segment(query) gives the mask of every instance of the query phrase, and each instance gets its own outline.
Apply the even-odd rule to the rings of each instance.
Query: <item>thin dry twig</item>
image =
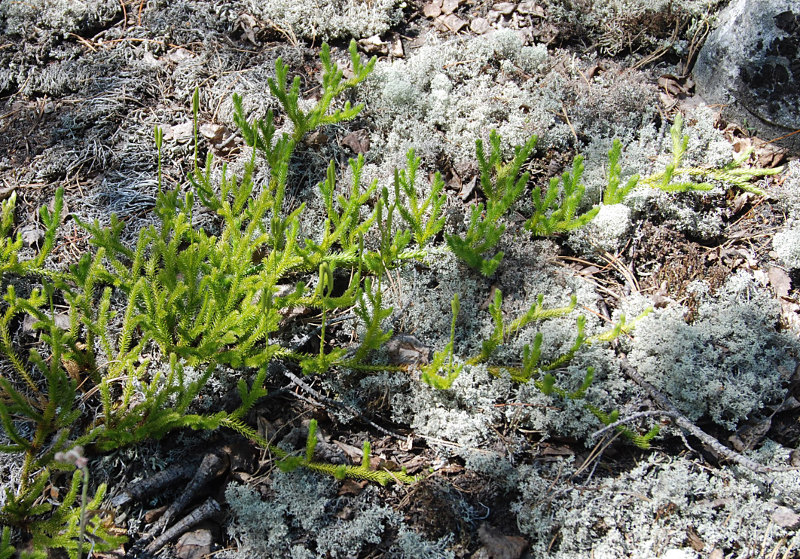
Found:
[[[681,29],[684,23],[679,19],[676,24],[668,43],[660,48],[641,59],[630,68],[633,70],[637,70],[647,65],[655,62],[668,53],[673,47],[680,34]]]
[[[576,131],[573,126],[568,116],[565,104],[562,101],[562,114],[567,124],[571,131],[577,146],[579,140]]]
[[[782,136],[775,138],[766,142],[766,144],[768,144],[786,139],[796,134],[800,133],[800,129],[791,132]]]
[[[329,398],[321,394],[306,383],[289,370],[284,368],[283,373],[292,383],[311,396],[316,402],[311,401],[308,397],[297,394],[296,395],[308,403],[337,408],[353,415],[353,417],[365,422],[380,432],[391,437],[401,439],[405,439],[406,437],[379,425],[364,416],[364,414],[355,408],[338,401]]]
[[[123,30],[127,30],[127,18],[128,20],[126,5],[125,0],[119,0],[123,14],[123,19],[122,17],[123,25]]]
[[[97,50],[92,43],[88,40],[76,34],[72,33],[68,33],[68,36],[70,36],[74,38],[79,42],[83,44],[93,52],[97,52]]]
[[[700,49],[705,42],[706,37],[710,33],[711,27],[708,17],[704,17],[701,24],[695,32],[691,40],[683,70],[684,70],[682,77],[688,77],[693,66]]]
[[[677,418],[680,414],[664,410],[648,410],[646,411],[638,412],[625,417],[607,425],[591,434],[590,438],[596,438],[620,426],[632,423],[642,418],[655,416],[658,417],[664,417]]]
[[[575,472],[569,478],[570,481],[574,479],[578,476],[592,464],[592,469],[584,483],[587,483],[591,479],[603,453],[621,434],[620,433],[616,433],[604,441],[600,441],[592,450],[589,455]]]

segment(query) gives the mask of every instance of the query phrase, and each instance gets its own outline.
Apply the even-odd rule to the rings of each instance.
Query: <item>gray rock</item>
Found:
[[[213,546],[213,537],[211,531],[207,529],[202,529],[186,533],[185,532],[176,545],[175,554],[179,559],[200,559],[207,556],[211,553]]]
[[[800,128],[800,0],[735,0],[720,13],[716,28],[709,36],[699,54],[693,73],[698,93],[708,102],[726,105],[724,116],[756,128],[757,136],[769,139],[780,137]],[[796,134],[787,139],[785,146],[796,153],[800,153],[800,135]]]
[[[772,513],[771,518],[774,523],[783,528],[790,530],[796,530],[800,525],[800,515],[796,514],[792,509],[784,506],[778,506]]]

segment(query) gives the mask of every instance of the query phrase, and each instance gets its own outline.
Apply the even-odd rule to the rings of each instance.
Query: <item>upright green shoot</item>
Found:
[[[585,185],[581,182],[584,166],[582,156],[578,156],[574,159],[572,170],[564,172],[560,178],[556,177],[551,180],[544,196],[539,189],[533,189],[532,194],[534,213],[525,223],[525,227],[535,235],[548,235],[580,228],[589,223],[599,212],[600,206],[595,206],[584,213],[577,215],[585,193]]]
[[[423,367],[421,371],[421,379],[429,385],[437,389],[448,389],[461,373],[464,365],[454,363],[454,356],[455,328],[458,314],[460,310],[460,302],[457,292],[451,302],[451,309],[452,313],[450,339],[444,350],[435,352],[434,357],[431,363]]]
[[[328,44],[323,44],[320,55],[323,66],[322,95],[314,107],[307,112],[299,108],[301,78],[297,75],[287,89],[288,67],[280,57],[275,64],[275,78],[268,79],[268,85],[271,92],[280,102],[288,117],[295,126],[290,140],[295,144],[309,132],[323,125],[334,124],[354,118],[362,109],[362,104],[352,107],[347,101],[343,108],[328,114],[331,102],[346,89],[353,87],[362,82],[373,69],[378,58],[374,57],[364,64],[358,51],[356,41],[352,39],[349,49],[354,77],[343,81],[343,71],[339,69],[337,64],[330,59],[330,50]]]
[[[393,334],[392,330],[384,331],[381,324],[392,315],[393,307],[383,307],[383,295],[381,291],[381,284],[380,279],[374,287],[370,277],[365,279],[364,288],[358,295],[358,303],[354,311],[364,324],[365,330],[358,348],[351,361],[353,367],[364,363],[368,354],[372,351],[378,350],[382,345],[390,339]]]
[[[472,208],[467,232],[465,236],[444,234],[447,244],[454,253],[471,267],[488,277],[495,273],[504,255],[502,250],[486,258],[485,253],[492,251],[499,241],[506,228],[500,221],[513,205],[524,190],[530,177],[528,172],[520,174],[521,168],[530,156],[538,140],[534,135],[522,146],[514,147],[514,158],[509,162],[502,162],[501,137],[494,130],[490,134],[491,151],[488,156],[484,151],[483,143],[480,139],[476,140],[476,153],[480,169],[481,187],[486,199],[485,203],[480,203]]]
[[[408,201],[408,206],[398,203],[397,208],[403,218],[410,226],[418,246],[423,249],[424,245],[442,230],[445,220],[441,212],[447,197],[443,193],[444,183],[439,172],[435,172],[430,195],[422,203],[418,200],[416,184],[416,174],[421,161],[411,149],[407,154],[407,170],[395,170],[394,182],[395,202],[399,200],[402,192]]]
[[[639,175],[637,174],[630,177],[624,187],[620,187],[622,169],[619,161],[622,145],[618,139],[614,139],[611,150],[609,152],[608,175],[608,183],[603,196],[603,204],[608,205],[622,203],[627,196],[639,182]]]
[[[568,315],[574,310],[577,301],[576,296],[572,296],[568,305],[563,307],[545,308],[543,304],[543,295],[539,295],[535,303],[522,315],[508,324],[504,319],[502,309],[502,290],[496,289],[494,293],[494,298],[489,307],[489,311],[493,319],[494,329],[490,337],[482,342],[480,354],[467,361],[472,365],[486,361],[496,349],[512,336],[532,322],[551,319]]]

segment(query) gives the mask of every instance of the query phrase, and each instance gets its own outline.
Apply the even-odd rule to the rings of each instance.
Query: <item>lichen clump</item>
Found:
[[[712,298],[705,282],[697,282],[691,286],[699,302],[694,319],[687,322],[688,309],[678,304],[655,312],[638,324],[628,357],[647,381],[662,391],[693,421],[706,415],[719,425],[729,429],[734,429],[770,404],[778,404],[785,393],[784,385],[794,367],[800,347],[795,338],[775,330],[780,315],[778,305],[765,290],[757,285],[751,274],[741,272],[733,276]]]
[[[277,29],[289,33],[298,38],[314,40],[329,40],[343,38],[364,38],[386,32],[390,26],[398,22],[402,13],[398,0],[376,0],[369,2],[354,0],[335,0],[329,1],[307,0],[249,0],[248,4],[252,14],[266,21]]]

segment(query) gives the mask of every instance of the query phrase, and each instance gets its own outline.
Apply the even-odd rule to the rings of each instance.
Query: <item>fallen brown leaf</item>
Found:
[[[214,144],[220,143],[222,140],[226,131],[225,127],[218,124],[210,123],[205,123],[200,125],[199,130],[200,134]]]
[[[360,464],[362,459],[363,454],[363,450],[353,445],[348,444],[334,439],[333,443],[337,446],[344,452],[353,464]]]
[[[490,30],[491,26],[488,20],[484,18],[480,17],[475,17],[470,22],[470,30],[474,33],[480,35],[487,33]]]
[[[165,142],[169,141],[173,141],[176,143],[188,143],[193,137],[194,126],[192,121],[190,120],[174,126],[167,125],[163,127],[163,139]]]
[[[728,438],[736,451],[741,452],[745,452],[754,448],[762,441],[769,431],[771,427],[771,418],[766,418],[756,423],[743,427]]]
[[[501,14],[506,15],[510,15],[515,11],[516,5],[512,2],[498,2],[500,3],[495,3],[492,7],[493,10]]]
[[[362,129],[360,130],[354,131],[346,135],[340,142],[341,145],[348,147],[356,154],[366,153],[370,147],[370,140],[367,130]]]
[[[524,15],[529,15],[544,18],[545,16],[545,12],[543,7],[538,5],[534,2],[527,1],[525,2],[520,2],[517,6],[517,13]]]
[[[698,552],[702,551],[705,547],[705,543],[693,527],[689,526],[687,529],[687,539],[689,544],[694,550]]]
[[[364,39],[358,41],[360,47],[368,56],[377,55],[386,56],[389,52],[389,44],[381,39],[379,35],[374,35],[374,36]]]
[[[347,495],[352,496],[356,496],[361,493],[368,483],[367,481],[358,481],[350,479],[345,479],[341,484],[337,493],[339,496],[343,496]]]
[[[796,530],[800,525],[800,516],[791,509],[784,506],[779,506],[772,512],[771,519],[774,523],[782,528],[790,530]]]
[[[776,296],[780,298],[788,296],[791,289],[791,280],[789,274],[782,268],[775,266],[770,266],[767,272],[769,282]]]
[[[34,223],[28,224],[20,228],[20,233],[24,247],[31,247],[38,244],[45,236],[45,232],[43,228]]]
[[[658,85],[669,95],[673,97],[678,97],[682,95],[686,95],[688,92],[681,79],[671,75],[665,74],[658,78]]]
[[[201,529],[183,534],[175,545],[175,555],[180,559],[200,559],[211,553],[213,545],[213,537],[211,531],[207,529]]]
[[[398,58],[404,58],[404,49],[402,41],[399,37],[392,43],[391,52],[391,56]]]
[[[443,0],[441,10],[443,14],[452,14],[459,6],[461,0]]]

